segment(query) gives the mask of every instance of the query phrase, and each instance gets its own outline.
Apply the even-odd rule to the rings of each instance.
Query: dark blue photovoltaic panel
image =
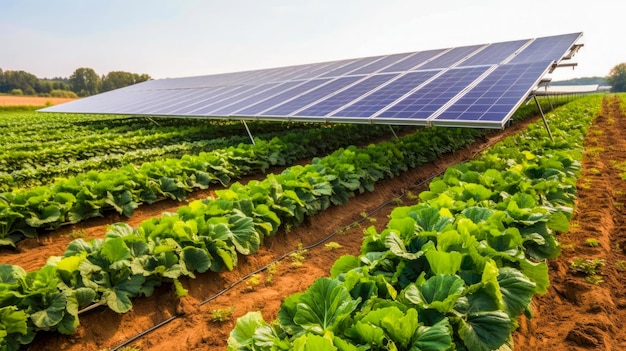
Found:
[[[530,40],[517,40],[519,41],[514,41],[499,43],[495,43],[488,46],[463,62],[461,66],[487,65],[500,64],[507,58],[513,54]]]
[[[538,38],[534,41],[519,54],[509,62],[512,63],[518,63],[536,61],[550,60],[558,62],[569,49],[576,40],[580,37],[581,33],[573,33],[571,34]]]
[[[292,88],[300,83],[296,81],[289,82],[285,82],[266,90],[253,95],[247,94],[240,100],[212,111],[206,114],[213,115],[230,115],[236,111],[264,100],[277,94],[283,92]]]
[[[475,46],[458,47],[451,50],[427,63],[419,67],[419,70],[432,69],[438,69],[447,68],[452,66],[461,60],[481,47],[483,45],[473,45]]]
[[[396,80],[388,84],[369,95],[349,106],[335,113],[334,116],[357,117],[370,117],[410,91],[423,83],[441,71],[432,70],[430,71],[423,71],[409,72]]]
[[[426,119],[464,89],[486,71],[489,67],[483,66],[478,67],[451,69],[400,101],[396,103],[384,112],[377,116],[377,118],[397,118],[420,119]]]
[[[309,107],[302,111],[298,111],[298,115],[307,116],[324,116],[342,107],[395,77],[397,75],[391,74],[381,74],[372,76],[352,86]]]
[[[434,119],[433,123],[444,120],[467,121],[497,121],[506,122],[506,118],[528,94],[530,89],[534,87],[553,62],[549,60],[536,62],[502,65],[495,69],[492,73]]]
[[[362,74],[370,74],[378,71],[407,57],[414,53],[404,53],[398,54],[390,55],[350,73],[355,75]]]
[[[408,57],[399,62],[388,67],[381,71],[382,73],[391,72],[402,72],[407,71],[416,67],[422,64],[426,61],[446,50],[444,49],[439,49],[437,50],[433,50],[417,52],[415,54]]]
[[[322,85],[330,81],[332,78],[324,78],[303,82],[299,82],[302,84],[291,89],[263,101],[257,103],[239,111],[234,112],[233,114],[244,116],[252,116],[261,114],[264,111],[278,105],[306,92]]]
[[[260,115],[275,116],[289,116],[294,112],[304,107],[349,85],[362,78],[359,76],[352,76],[348,77],[342,77],[311,91],[306,94],[278,106],[262,113]]]

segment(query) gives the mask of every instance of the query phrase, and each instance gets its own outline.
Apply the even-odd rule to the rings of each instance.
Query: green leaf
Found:
[[[232,240],[238,252],[245,255],[248,255],[255,252],[259,249],[261,242],[260,234],[256,232],[253,219],[242,214],[233,221],[232,221],[229,228],[232,233]]]
[[[49,306],[46,308],[37,312],[33,313],[30,317],[36,327],[44,329],[48,329],[56,326],[63,318],[65,313],[67,301],[67,296],[62,293],[57,293],[52,300]]]
[[[545,261],[539,262],[532,262],[526,259],[519,261],[521,272],[536,285],[536,294],[546,294],[549,284],[549,276],[547,263]]]
[[[427,251],[426,251],[425,255],[432,270],[434,274],[446,274],[453,275],[457,273],[460,269],[464,254],[455,251],[451,252],[445,252],[432,249]]]
[[[551,214],[547,223],[548,228],[552,230],[561,232],[565,233],[569,231],[569,220],[567,216],[562,212],[556,212]]]
[[[234,329],[231,330],[228,340],[228,350],[239,350],[252,349],[254,342],[253,337],[257,329],[263,326],[267,326],[268,325],[263,318],[261,312],[257,311],[247,313],[238,319]]]
[[[133,275],[126,279],[123,279],[111,289],[108,290],[103,293],[103,298],[112,310],[118,313],[127,313],[132,307],[131,297],[135,297],[139,292],[145,279],[144,275]]]
[[[28,316],[25,311],[17,309],[17,306],[8,306],[0,308],[0,331],[3,330],[7,334],[11,334],[16,333],[24,335],[28,334],[27,333],[27,322]]]
[[[356,256],[348,255],[344,255],[337,259],[334,263],[330,270],[331,278],[337,278],[341,274],[347,273],[349,271],[360,266],[359,260]]]
[[[338,324],[354,310],[361,299],[353,300],[348,291],[339,281],[327,278],[319,278],[312,285],[300,298],[294,318],[294,322],[307,330],[322,336],[325,331],[334,331]]]
[[[282,327],[288,334],[293,335],[298,335],[304,332],[304,329],[299,325],[294,322],[294,319],[298,308],[298,304],[303,293],[298,293],[287,296],[281,305],[278,315],[278,319]]]
[[[443,319],[431,326],[419,326],[415,331],[414,338],[413,336],[414,341],[410,351],[434,351],[449,350],[453,346],[452,335],[452,328],[449,323],[449,319]]]
[[[499,311],[482,311],[468,314],[465,318],[458,318],[459,326],[458,331],[460,336],[468,350],[477,351],[485,351],[496,350],[508,340],[511,330],[511,321],[506,313]]]
[[[199,248],[188,246],[183,249],[181,255],[181,259],[185,264],[186,268],[191,272],[196,271],[202,273],[207,271],[211,265],[211,261],[207,252]]]
[[[516,319],[518,315],[528,307],[534,294],[536,289],[536,285],[525,277],[519,270],[508,267],[502,267],[498,276],[498,281],[502,295],[505,310],[511,319]]]
[[[101,253],[110,263],[114,263],[119,261],[126,260],[130,258],[130,251],[122,237],[116,238],[107,238],[104,242],[101,249]]]
[[[305,334],[294,340],[293,345],[293,351],[335,351],[338,349],[332,343],[332,341],[326,338],[312,334]]]
[[[431,308],[443,313],[449,312],[453,307],[457,300],[465,291],[464,281],[457,276],[451,275],[437,275],[428,279],[425,283],[420,285],[412,284],[405,290],[405,296],[407,300],[425,309]]]

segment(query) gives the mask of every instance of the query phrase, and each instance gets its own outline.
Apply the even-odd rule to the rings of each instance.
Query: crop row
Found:
[[[265,322],[259,312],[250,312],[239,319],[229,339],[229,350],[463,350],[484,351],[500,349],[510,338],[520,314],[527,311],[533,295],[545,293],[549,284],[547,259],[560,254],[554,231],[567,231],[575,200],[576,180],[580,174],[583,144],[587,129],[601,105],[601,96],[593,96],[571,103],[553,114],[550,122],[555,142],[549,140],[543,125],[536,123],[525,132],[501,142],[475,160],[449,168],[444,175],[432,181],[429,190],[420,194],[421,204],[394,209],[386,228],[379,234],[373,226],[366,231],[360,256],[343,256],[331,267],[331,277],[316,280],[306,292],[291,295],[285,299],[274,323]]]
[[[211,151],[200,149],[206,141],[238,136],[241,141],[247,135],[244,126],[240,123],[207,123],[203,121],[194,126],[157,126],[145,120],[143,128],[126,131],[120,131],[118,127],[111,130],[105,127],[96,127],[87,123],[80,126],[71,125],[55,130],[57,137],[51,140],[44,141],[42,136],[36,133],[32,139],[23,138],[17,131],[0,129],[6,135],[11,134],[15,135],[14,142],[4,141],[4,151],[0,156],[0,189],[11,187],[46,184],[56,176],[66,176],[63,172],[67,170],[72,163],[78,161],[90,161],[93,166],[97,158],[114,155],[119,162],[127,159],[122,157],[129,152],[153,151],[163,148],[180,147],[178,158],[188,151],[195,153],[202,151]],[[297,126],[297,129],[307,129],[317,125],[299,125],[291,123],[250,122],[256,135],[272,133],[278,135]],[[0,114],[0,119],[15,118],[30,119],[35,116],[33,112],[29,114]],[[49,129],[37,129],[41,133],[49,133]],[[107,164],[103,164],[101,170],[107,169]],[[54,125],[54,120],[49,123]]]
[[[257,140],[256,145],[242,144],[195,155],[186,155],[179,159],[168,159],[144,163],[140,166],[129,165],[121,168],[103,172],[90,171],[68,179],[60,179],[51,186],[41,186],[30,189],[0,193],[0,244],[9,245],[22,236],[37,236],[37,228],[56,228],[65,223],[77,223],[86,219],[102,216],[108,211],[115,211],[129,217],[141,203],[151,203],[163,198],[183,200],[192,189],[206,189],[211,184],[229,185],[231,179],[258,172],[264,172],[268,167],[288,165],[299,159],[325,154],[342,146],[364,142],[387,134],[388,130],[382,127],[364,128],[353,125],[337,125],[331,128],[320,128],[285,134],[267,141]]]
[[[305,166],[292,166],[278,175],[271,174],[261,181],[251,181],[245,185],[236,183],[227,189],[215,191],[216,197],[195,201],[173,213],[164,213],[162,217],[145,220],[136,229],[124,224],[113,225],[103,239],[77,240],[71,242],[62,257],[51,257],[43,268],[28,273],[18,266],[0,265],[0,330],[5,330],[4,335],[0,332],[0,345],[12,351],[31,341],[38,330],[54,330],[66,334],[73,333],[79,322],[78,310],[93,303],[105,305],[119,313],[126,312],[132,307],[131,298],[142,295],[150,296],[155,288],[164,282],[173,282],[178,295],[186,294],[177,278],[184,276],[194,277],[196,272],[231,270],[237,265],[238,254],[249,255],[257,251],[265,237],[273,235],[282,226],[299,225],[305,218],[336,204],[346,203],[353,194],[373,189],[375,182],[437,158],[441,154],[455,150],[471,142],[485,131],[466,129],[422,129],[411,135],[363,148],[350,147],[337,150],[327,157],[313,159],[312,163]],[[302,145],[314,143],[300,139]]]

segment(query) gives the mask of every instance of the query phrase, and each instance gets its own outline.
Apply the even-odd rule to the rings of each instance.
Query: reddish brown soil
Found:
[[[549,262],[551,287],[546,295],[535,298],[533,319],[521,319],[519,330],[514,337],[516,351],[555,350],[570,350],[574,351],[591,350],[626,350],[626,279],[626,208],[626,180],[620,178],[621,171],[615,168],[615,163],[626,163],[626,116],[617,99],[605,99],[602,112],[595,121],[586,138],[582,178],[577,182],[578,197],[575,214],[570,224],[570,232],[558,236],[563,248],[560,257]],[[604,281],[597,284],[586,282],[585,275],[574,274],[569,266],[576,258],[605,260],[598,276]],[[597,239],[599,245],[595,248],[586,241],[591,238]]]
[[[411,195],[424,189],[422,183],[452,165],[473,157],[478,151],[523,128],[525,124],[518,124],[504,131],[497,132],[467,148],[377,185],[375,191],[352,198],[348,204],[332,208],[309,219],[306,224],[268,239],[260,251],[250,256],[240,256],[238,266],[231,272],[198,274],[196,278],[181,281],[190,294],[182,299],[175,298],[171,286],[166,285],[156,290],[152,297],[135,299],[133,309],[128,313],[120,315],[104,307],[83,314],[76,335],[65,336],[54,333],[40,333],[27,350],[98,350],[117,347],[138,334],[172,317],[172,321],[127,345],[143,350],[225,350],[227,340],[237,318],[249,311],[260,310],[267,321],[275,320],[283,297],[305,290],[318,277],[327,276],[334,261],[343,254],[359,254],[363,229],[375,224],[379,231],[386,224],[389,212],[398,204],[384,205],[393,200],[402,200],[405,205],[416,201]],[[64,228],[37,241],[31,240],[22,244],[17,252],[12,254],[2,253],[2,262],[10,261],[35,269],[45,262],[45,257],[61,253],[71,238],[69,234],[72,228]],[[554,289],[538,301],[535,320],[522,320],[521,333],[516,334],[516,350],[540,350],[549,347],[556,350],[574,349],[562,336],[563,347],[552,346],[558,341],[552,337],[560,328],[562,316],[540,334],[541,322],[544,300],[555,293]],[[338,242],[342,248],[330,250],[323,244],[307,249],[302,267],[295,267],[290,256],[280,260],[273,275],[264,270],[256,275],[260,284],[253,284],[250,279],[235,283],[293,251],[300,245],[308,247],[347,225],[352,228],[341,231],[324,242]],[[142,209],[128,222],[134,226],[146,217],[154,216],[164,211],[173,211],[182,204],[166,201]],[[577,299],[579,304],[601,301],[585,310],[614,312],[626,304],[626,300],[621,297],[616,300],[610,294],[612,306],[608,299]],[[596,323],[591,325],[582,324],[570,339],[575,338],[591,328],[612,333],[621,327],[618,319],[606,324],[598,323],[597,313],[589,315],[594,319],[578,319]],[[122,218],[108,218],[76,226],[87,232],[88,237],[103,236],[106,225]],[[607,256],[605,283],[595,287],[577,277],[573,280],[588,291],[606,287],[618,279],[609,279],[609,275],[619,277],[614,264]],[[223,322],[213,321],[213,312],[233,308],[232,319]],[[569,276],[566,265],[552,265],[556,275]],[[593,250],[613,250],[615,241],[607,241]],[[602,176],[593,176],[594,180],[608,178],[609,168],[601,168]],[[626,202],[622,191],[620,200],[613,197],[609,206],[615,210],[614,202]],[[575,219],[581,224],[567,236],[585,228],[578,214]],[[599,214],[610,221],[615,212]],[[606,133],[601,135],[597,134],[598,143],[610,134]],[[625,349],[623,344],[616,344],[611,350]],[[613,128],[624,121],[613,118]],[[617,151],[626,149],[611,141]],[[605,159],[625,160],[612,155]],[[583,289],[572,289],[572,295]],[[626,190],[626,181],[622,183],[622,189]],[[217,294],[221,295],[203,304]],[[193,197],[206,196],[206,192]],[[577,248],[586,248],[581,243]],[[372,212],[382,206],[378,212]],[[624,289],[617,289],[614,294]]]

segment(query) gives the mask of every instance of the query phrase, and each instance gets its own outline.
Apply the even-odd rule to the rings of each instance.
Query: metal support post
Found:
[[[541,114],[542,119],[545,127],[552,142],[554,142],[554,140],[546,118],[538,100],[536,96],[537,95],[533,95],[534,100]]]
[[[246,129],[251,141],[253,145],[256,145],[253,137],[247,124],[245,120],[242,120],[243,123]]]
[[[395,138],[395,139],[399,139],[396,133],[395,132],[395,131],[391,125],[389,125],[389,127]]]

